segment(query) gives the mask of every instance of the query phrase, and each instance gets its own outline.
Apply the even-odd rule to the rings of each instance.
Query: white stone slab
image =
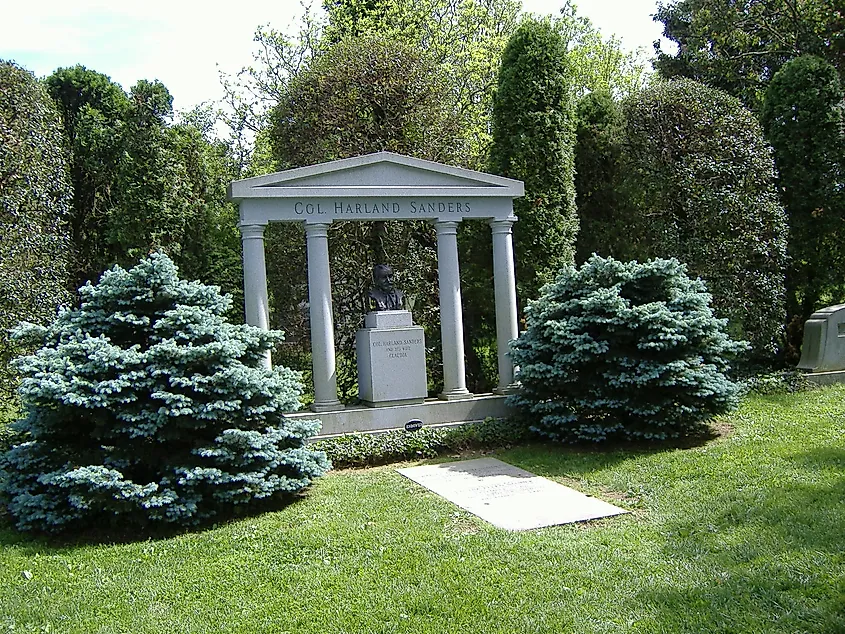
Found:
[[[399,473],[420,484],[497,527],[513,531],[525,530],[588,520],[621,514],[627,511],[493,458],[483,458],[465,461],[398,469]]]

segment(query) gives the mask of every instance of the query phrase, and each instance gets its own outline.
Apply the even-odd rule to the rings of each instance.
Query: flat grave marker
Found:
[[[526,530],[594,519],[622,514],[625,510],[494,458],[483,458],[471,460],[398,469],[399,473],[499,528],[514,531]]]

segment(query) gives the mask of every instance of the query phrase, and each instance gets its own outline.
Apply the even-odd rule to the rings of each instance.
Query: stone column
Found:
[[[444,375],[444,389],[439,398],[445,400],[465,398],[469,395],[466,385],[461,295],[457,241],[457,233],[458,221],[435,221],[437,236],[437,248],[442,348]]]
[[[312,363],[315,400],[312,409],[317,412],[334,410],[343,408],[337,397],[336,367],[328,245],[327,232],[329,224],[305,224],[307,251]]]
[[[503,394],[513,390],[514,367],[509,353],[509,341],[518,337],[516,286],[512,229],[515,217],[506,219],[489,221],[492,231],[496,322],[499,381],[495,393]]]
[[[268,298],[264,243],[264,230],[266,225],[253,225],[240,225],[242,238],[245,311],[246,323],[267,330],[269,329],[269,319]],[[272,368],[270,351],[267,351],[262,364],[268,369]]]

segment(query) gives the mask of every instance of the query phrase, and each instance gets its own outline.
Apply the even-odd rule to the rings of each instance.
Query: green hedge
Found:
[[[511,419],[487,419],[481,422],[449,427],[424,427],[416,431],[395,430],[382,433],[357,433],[317,440],[309,447],[326,453],[335,468],[373,466],[397,461],[431,457],[450,452],[472,449],[489,449],[512,446],[528,440],[530,436],[527,425]]]

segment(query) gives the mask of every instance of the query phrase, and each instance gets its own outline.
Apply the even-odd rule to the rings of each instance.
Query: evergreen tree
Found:
[[[842,272],[845,267],[845,122],[843,118],[843,90],[836,69],[819,57],[803,56],[786,63],[772,79],[765,96],[762,117],[767,136],[773,146],[781,195],[789,220],[787,291],[787,317],[789,321],[790,358],[797,361],[804,323],[823,303],[839,303],[845,291]]]
[[[225,222],[234,231],[235,218],[225,200],[225,189],[229,174],[221,165],[223,159],[192,125],[168,123],[173,116],[171,95],[163,83],[141,80],[131,89],[129,106],[122,124],[121,143],[122,155],[117,167],[112,206],[101,230],[109,245],[108,260],[100,265],[128,265],[157,248],[165,251],[177,262],[185,277],[218,280],[209,276],[211,251],[225,252],[234,247],[239,256],[240,244],[214,244],[212,238],[225,238],[216,227]]]
[[[215,287],[180,280],[174,263],[159,252],[128,271],[117,267],[105,273],[98,284],[81,287],[81,307],[62,311],[48,328],[25,323],[16,332],[18,340],[37,340],[43,346],[34,354],[17,359],[16,367],[24,378],[20,391],[29,415],[15,426],[27,438],[0,458],[0,496],[20,530],[58,532],[112,525],[142,530],[152,524],[190,525],[299,491],[329,467],[324,453],[308,450],[303,440],[318,431],[319,421],[289,421],[282,412],[296,409],[301,388],[298,374],[285,368],[264,369],[260,362],[268,350],[282,339],[282,333],[228,323],[223,316],[232,301]]]
[[[61,114],[64,125],[65,146],[70,160],[70,173],[73,190],[72,206],[68,217],[72,273],[70,288],[74,289],[90,280],[96,279],[112,263],[106,232],[118,187],[116,182],[118,167],[123,157],[122,126],[130,104],[126,94],[121,87],[104,75],[79,65],[72,67],[58,69],[43,81]]]
[[[697,431],[704,420],[737,406],[740,388],[727,377],[728,358],[746,346],[730,340],[724,331],[725,321],[714,318],[703,282],[687,277],[685,267],[675,259],[625,263],[593,255],[581,268],[567,267],[527,310],[527,330],[511,345],[511,353],[522,389],[508,400],[531,419],[534,431],[563,442],[598,442],[616,438],[647,440],[673,439]]]
[[[234,175],[227,165],[225,147],[207,138],[191,123],[173,124],[172,97],[162,82],[139,81],[128,94],[106,76],[80,66],[58,69],[44,81],[65,120],[65,142],[71,157],[71,172],[74,191],[72,210],[69,216],[74,288],[97,278],[104,270],[116,264],[128,266],[153,250],[164,249],[172,256],[186,276],[219,283],[230,292],[238,293],[242,279],[217,265],[222,260],[239,270],[240,250],[234,206],[225,202],[225,187]],[[199,122],[199,115],[190,118]]]
[[[459,113],[452,102],[451,88],[441,69],[427,54],[404,42],[391,40],[371,34],[342,40],[317,57],[290,81],[271,115],[269,138],[279,168],[299,167],[383,150],[415,155],[429,160],[462,163],[466,161]]]
[[[575,124],[568,75],[567,49],[565,41],[549,21],[539,21],[525,19],[505,47],[494,102],[492,127],[493,143],[489,168],[493,173],[525,181],[525,197],[514,201],[514,210],[519,220],[514,229],[516,264],[519,295],[523,300],[537,296],[539,289],[562,266],[572,263],[578,224],[575,205],[574,164]]]

